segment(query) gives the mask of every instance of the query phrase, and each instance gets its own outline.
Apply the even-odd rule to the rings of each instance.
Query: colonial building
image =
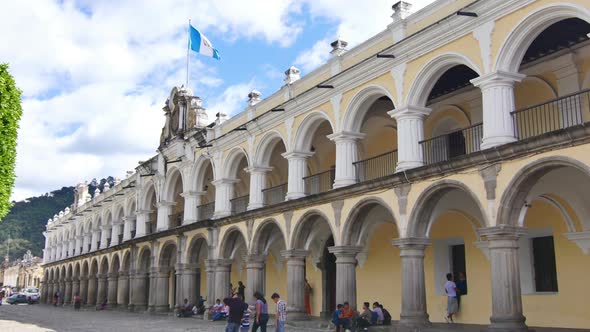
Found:
[[[2,287],[15,287],[20,290],[26,287],[40,287],[43,276],[43,269],[41,265],[42,261],[41,257],[34,257],[29,250],[27,251],[22,259],[18,259],[13,262],[9,262],[6,256],[6,262],[0,268],[3,282],[2,283]]]
[[[76,205],[47,222],[43,294],[62,291],[66,302],[78,291],[88,306],[103,302],[137,311],[169,311],[187,298],[194,303],[200,295],[210,303],[229,294],[230,283],[245,282],[248,301],[255,290],[280,293],[289,302],[289,319],[306,318],[304,280],[311,284],[311,316],[328,315],[338,303],[381,302],[405,326],[421,326],[444,319],[446,296],[443,287],[446,273],[465,273],[469,286],[456,321],[462,323],[489,324],[498,330],[523,331],[529,326],[589,327],[587,300],[590,296],[590,129],[590,3],[586,0],[440,0],[410,15],[408,2],[395,3],[392,23],[380,33],[348,51],[344,41],[334,41],[331,60],[302,78],[295,67],[287,69],[283,88],[266,98],[254,90],[244,111],[229,119],[222,113],[209,125],[200,99],[184,88],[174,88],[164,108],[166,120],[158,153],[118,184],[90,196],[85,186],[79,184]]]

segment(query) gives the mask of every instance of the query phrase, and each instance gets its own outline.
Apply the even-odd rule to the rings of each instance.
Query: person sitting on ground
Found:
[[[219,320],[223,318],[224,318],[224,305],[222,304],[221,303],[220,299],[218,299],[217,298],[216,303],[211,309],[210,315],[212,320],[215,321]]]
[[[338,304],[337,307],[332,316],[332,320],[331,321],[334,325],[336,328],[336,332],[340,332],[340,320],[339,318],[341,310],[343,306],[342,304]]]
[[[100,310],[106,310],[107,308],[107,299],[105,298],[103,302],[100,306]]]
[[[384,315],[379,303],[380,302],[374,302],[373,305],[373,313],[377,315],[376,324],[377,325],[382,325],[384,321]]]
[[[353,319],[355,314],[351,307],[350,308],[349,302],[344,302],[343,306],[341,309],[339,317],[340,326],[342,327],[344,331],[347,330],[351,330],[352,332]]]
[[[185,298],[184,301],[183,305],[179,308],[178,317],[188,317],[192,316],[193,312],[192,310],[192,306],[188,303],[188,299]]]
[[[367,330],[367,327],[371,325],[371,322],[373,314],[369,307],[370,306],[369,302],[364,302],[362,311],[363,310],[360,315],[356,320],[356,326],[365,330]]]
[[[381,309],[383,313],[384,320],[383,321],[383,325],[391,325],[392,317],[388,310],[384,308],[382,304],[379,304],[379,306]]]

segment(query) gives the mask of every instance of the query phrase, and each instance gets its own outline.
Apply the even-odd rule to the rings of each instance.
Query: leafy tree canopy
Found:
[[[21,91],[17,88],[14,80],[8,71],[8,64],[0,64],[0,219],[4,217],[9,211],[12,205],[10,198],[15,178],[14,170],[16,155],[16,148],[18,124],[22,114],[21,99]]]

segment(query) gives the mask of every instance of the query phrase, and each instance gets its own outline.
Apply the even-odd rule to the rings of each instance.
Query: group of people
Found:
[[[452,273],[447,273],[446,278],[447,280],[444,287],[447,295],[447,314],[445,320],[449,323],[454,323],[453,317],[459,310],[460,306],[460,302],[461,296],[467,294],[467,281],[464,272],[459,272],[459,276],[455,283]]]
[[[361,312],[357,312],[350,306],[349,302],[345,302],[342,304],[338,304],[332,318],[332,322],[336,328],[336,332],[343,332],[347,330],[354,331],[357,329],[367,330],[368,327],[374,325],[391,325],[392,315],[378,302],[374,302],[372,305],[372,310],[369,302],[364,302],[363,307]]]
[[[71,303],[76,311],[80,310],[82,303],[82,299],[79,293],[77,292],[76,292],[73,297]],[[62,294],[58,291],[56,291],[53,296],[53,304],[54,306],[58,306],[62,297]],[[101,304],[99,308],[102,310],[106,309],[106,300],[105,298],[104,303]]]
[[[223,299],[223,312],[227,319],[225,332],[245,332],[250,330],[250,318],[253,318],[252,327],[252,332],[256,332],[260,328],[260,332],[266,332],[269,319],[268,303],[263,294],[259,292],[254,292],[254,297],[255,301],[253,309],[249,308],[248,304],[244,302],[237,292],[230,297]],[[286,302],[281,299],[279,293],[274,293],[271,297],[276,306],[275,327],[275,332],[284,332],[287,310]],[[217,308],[212,309],[217,312],[221,308],[221,304],[219,300],[216,301]]]

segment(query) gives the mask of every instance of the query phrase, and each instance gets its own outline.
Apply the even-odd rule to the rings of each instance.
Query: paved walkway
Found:
[[[152,315],[141,313],[131,313],[124,311],[97,311],[93,309],[86,309],[76,312],[70,307],[55,307],[47,305],[20,305],[14,306],[3,304],[0,308],[0,332],[82,331],[86,332],[103,331],[113,332],[126,331],[154,332],[171,331],[223,331],[226,323],[205,321],[198,318],[177,318],[171,315]],[[315,332],[330,331],[328,323],[323,320],[316,319],[306,322],[292,322],[286,329],[290,332],[298,332],[311,331]],[[421,332],[434,332],[459,331],[472,332],[485,330],[486,326],[481,325],[434,324],[430,328],[422,329]],[[583,330],[544,328],[533,328],[537,332],[590,332],[590,330]],[[370,331],[377,332],[394,332],[401,331],[395,324],[392,326],[371,328]],[[274,331],[274,326],[269,326],[268,331]]]

